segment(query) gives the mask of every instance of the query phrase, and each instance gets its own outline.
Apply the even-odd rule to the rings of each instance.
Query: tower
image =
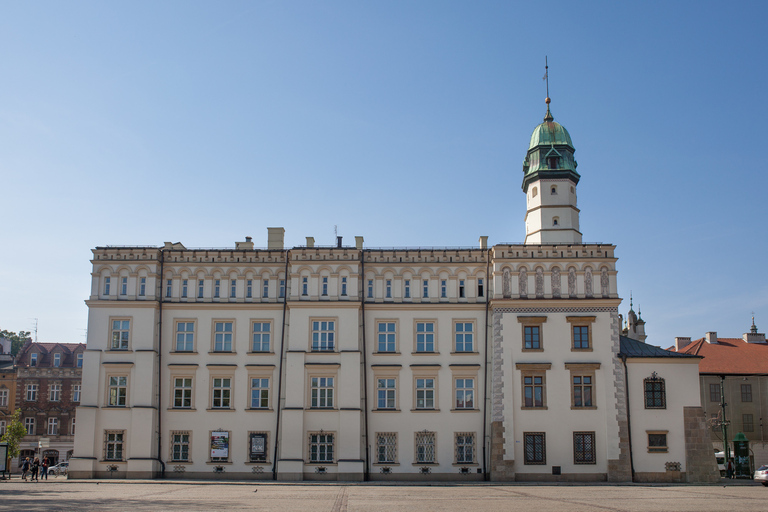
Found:
[[[577,206],[576,187],[581,176],[576,172],[577,163],[574,158],[575,149],[568,131],[553,119],[549,106],[551,99],[546,97],[547,111],[543,122],[534,129],[523,165],[524,178],[522,188],[526,195],[527,209],[525,218],[526,226],[525,244],[582,244],[582,235],[579,229],[579,210]]]

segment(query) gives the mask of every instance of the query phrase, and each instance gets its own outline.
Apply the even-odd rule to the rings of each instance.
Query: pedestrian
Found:
[[[40,474],[41,479],[43,479],[47,480],[48,476],[49,460],[46,456],[43,460],[42,464],[41,475]]]
[[[31,475],[31,481],[39,481],[38,479],[38,475],[40,464],[39,458],[37,457],[36,456],[32,464]]]
[[[23,480],[26,481],[27,477],[27,473],[29,472],[30,468],[30,464],[29,457],[26,457],[22,462],[20,466],[22,470],[22,475],[21,475]]]
[[[733,459],[729,459],[727,465],[727,478],[731,480],[734,476],[734,468]]]

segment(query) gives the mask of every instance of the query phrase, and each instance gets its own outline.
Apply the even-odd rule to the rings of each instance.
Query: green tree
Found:
[[[18,335],[17,333],[5,330],[0,330],[0,337],[10,339],[12,343],[11,348],[11,353],[14,357],[17,355],[21,348],[28,339],[30,339],[30,332],[24,331],[19,331]]]
[[[10,459],[18,456],[20,452],[20,444],[22,439],[27,433],[25,428],[20,419],[20,409],[16,409],[11,417],[5,433],[2,437],[2,441],[8,443],[8,456],[7,467],[10,467]]]

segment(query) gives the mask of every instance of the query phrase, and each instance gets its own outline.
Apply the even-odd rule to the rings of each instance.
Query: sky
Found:
[[[267,246],[267,227],[284,226],[287,246],[303,245],[308,235],[324,246],[335,242],[334,228],[347,244],[364,235],[366,247],[477,246],[481,234],[492,244],[524,241],[525,196],[522,191],[522,166],[531,133],[545,115],[544,61],[548,57],[552,114],[571,134],[578,162],[580,223],[584,241],[616,244],[621,313],[627,314],[630,293],[646,324],[649,343],[669,347],[677,335],[698,338],[713,330],[721,337],[739,337],[750,328],[752,311],[761,333],[768,330],[767,127],[766,2],[649,1],[645,2],[379,1],[248,1],[18,2],[0,1],[0,237],[0,329],[35,331],[40,342],[85,342],[92,248],[107,245],[155,245],[179,241],[188,247],[234,247],[234,242],[252,236],[257,247]]]

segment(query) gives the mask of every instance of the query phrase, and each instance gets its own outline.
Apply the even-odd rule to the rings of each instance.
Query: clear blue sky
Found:
[[[579,203],[584,241],[617,244],[621,312],[627,313],[630,290],[646,321],[650,344],[670,346],[675,336],[701,337],[708,329],[735,338],[748,329],[752,310],[762,331],[768,330],[766,109],[768,2],[746,2],[461,2],[437,1],[65,2],[0,2],[0,188],[2,195],[0,274],[0,329],[31,330],[37,317],[40,341],[83,342],[90,285],[90,249],[103,245],[158,245],[179,240],[188,247],[231,247],[246,236],[265,247],[267,226],[284,226],[288,245],[300,245],[310,235],[320,244],[332,244],[335,226],[350,244],[354,235],[364,235],[367,246],[472,246],[485,234],[491,243],[523,241],[525,198],[521,190],[522,165],[531,132],[545,114],[544,57],[549,55],[552,114],[571,132],[580,166]]]

